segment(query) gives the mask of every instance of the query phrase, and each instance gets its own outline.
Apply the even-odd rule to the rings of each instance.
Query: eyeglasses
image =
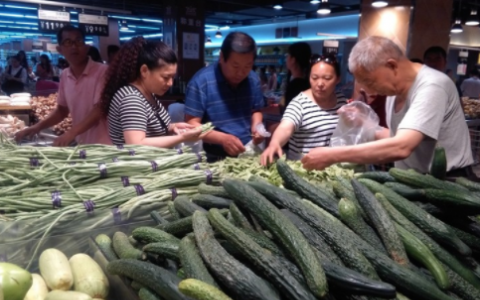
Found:
[[[85,41],[80,39],[74,40],[67,39],[63,41],[62,40],[61,45],[67,47],[72,47],[74,45],[78,47],[81,46],[85,45]]]
[[[331,55],[322,55],[314,54],[316,55],[312,55],[310,62],[311,66],[312,66],[320,62],[324,62],[332,65],[337,64],[337,60],[336,60],[335,56]]]

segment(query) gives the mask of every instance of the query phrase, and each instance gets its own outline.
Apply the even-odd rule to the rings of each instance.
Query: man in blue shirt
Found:
[[[256,55],[256,44],[252,37],[244,33],[238,32],[231,32],[225,39],[222,45],[219,61],[197,72],[187,86],[185,102],[185,108],[186,120],[191,124],[197,126],[203,123],[210,122],[215,126],[215,130],[205,136],[203,140],[204,146],[209,162],[220,160],[228,156],[235,157],[245,151],[244,145],[253,139],[254,144],[260,143],[263,139],[256,131],[256,127],[263,119],[260,109],[264,107],[264,101],[259,78],[252,70]]]

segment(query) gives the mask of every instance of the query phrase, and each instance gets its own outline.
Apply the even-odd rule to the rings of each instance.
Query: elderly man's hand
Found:
[[[327,147],[320,147],[311,150],[308,154],[303,157],[301,161],[305,169],[310,170],[322,170],[330,166],[336,162],[334,156],[334,149]]]

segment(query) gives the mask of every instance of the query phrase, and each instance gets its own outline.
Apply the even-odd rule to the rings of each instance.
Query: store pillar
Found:
[[[93,45],[99,49],[97,50],[99,50],[103,60],[106,61],[108,60],[108,53],[107,49],[109,45],[120,45],[119,30],[118,20],[113,19],[109,19],[109,35],[107,36],[95,36],[93,39]]]
[[[425,50],[432,46],[440,46],[445,49],[448,49],[453,6],[453,0],[423,0],[419,1],[409,0],[402,0],[390,1],[390,5],[384,8],[376,8],[371,5],[372,0],[362,0],[361,9],[361,16],[359,30],[359,40],[374,35],[387,37],[391,39],[401,46],[409,58],[423,58],[423,54]]]
[[[170,0],[164,1],[163,22],[163,41],[168,45],[174,49],[177,54],[179,62],[178,61],[177,81],[180,88],[180,92],[183,93],[185,85],[193,76],[197,71],[204,67],[205,23],[204,1],[200,0]]]

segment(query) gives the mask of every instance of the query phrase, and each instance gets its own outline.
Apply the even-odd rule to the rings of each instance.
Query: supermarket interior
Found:
[[[480,31],[479,0],[120,0],[0,0],[0,300],[418,300],[480,300]]]

